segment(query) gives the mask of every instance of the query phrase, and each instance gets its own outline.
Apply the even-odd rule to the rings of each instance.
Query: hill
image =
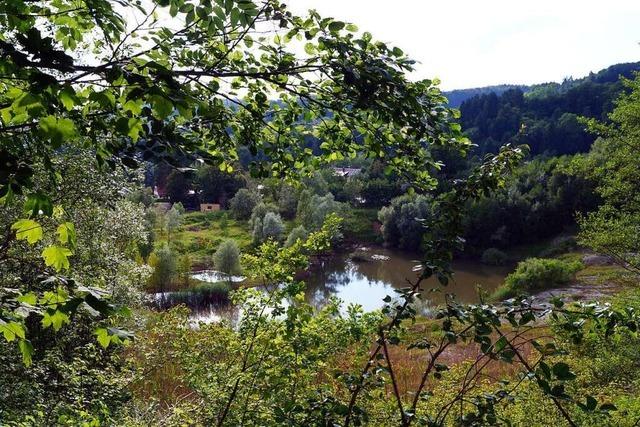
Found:
[[[478,145],[477,152],[481,154],[495,151],[505,143],[526,143],[531,147],[532,155],[545,153],[553,155],[570,154],[587,151],[594,140],[594,136],[586,132],[578,117],[590,117],[606,120],[608,114],[613,108],[613,101],[623,88],[621,77],[630,78],[640,70],[640,62],[614,65],[580,79],[567,79],[560,83],[546,83],[528,86],[504,85],[454,91],[446,93],[450,98],[450,104],[454,106],[458,103],[462,115],[461,123],[468,136]]]
[[[495,85],[475,88],[459,89],[448,91],[444,93],[448,100],[450,107],[459,108],[462,103],[468,99],[478,96],[493,93],[500,95],[504,92],[510,89],[520,89],[524,92],[530,90],[530,86],[524,85],[502,84],[500,85]]]

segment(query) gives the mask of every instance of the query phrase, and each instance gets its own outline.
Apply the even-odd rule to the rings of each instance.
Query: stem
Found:
[[[397,385],[397,383],[393,369],[391,359],[388,352],[388,349],[384,331],[382,328],[379,333],[380,333],[380,341],[381,341],[390,376],[391,377],[394,394],[396,398],[402,421],[402,426],[407,426],[409,425],[403,406],[399,391]]]

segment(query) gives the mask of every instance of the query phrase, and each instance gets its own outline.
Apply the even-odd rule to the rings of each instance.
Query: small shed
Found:
[[[200,211],[203,212],[208,212],[219,211],[220,209],[220,204],[208,203],[201,203],[200,206]]]

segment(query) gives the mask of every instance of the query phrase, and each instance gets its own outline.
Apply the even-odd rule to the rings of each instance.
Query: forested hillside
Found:
[[[526,93],[530,88],[530,86],[525,85],[505,84],[500,85],[495,85],[482,87],[463,89],[456,89],[445,92],[447,98],[451,107],[459,108],[462,103],[471,98],[492,93],[499,95],[508,90],[513,89],[519,89]]]
[[[635,72],[640,70],[640,63],[627,63],[614,65],[581,79],[568,79],[560,83],[548,83],[526,87],[517,87],[499,86],[487,93],[483,93],[483,89],[473,89],[482,93],[465,100],[460,104],[461,122],[464,130],[473,142],[478,145],[477,154],[495,152],[505,143],[528,144],[532,155],[545,153],[553,155],[573,154],[588,151],[595,137],[586,131],[584,125],[579,121],[578,117],[586,117],[604,120],[613,108],[613,101],[622,89],[621,77],[632,78]],[[451,106],[460,102],[460,91],[453,91],[450,96]]]

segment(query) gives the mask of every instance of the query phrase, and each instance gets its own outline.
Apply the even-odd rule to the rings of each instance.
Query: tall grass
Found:
[[[229,304],[229,296],[230,288],[229,284],[225,282],[206,283],[202,283],[187,290],[183,290],[175,292],[168,292],[163,294],[157,298],[154,304],[161,309],[167,309],[182,304],[194,310],[203,309],[213,306],[223,306]]]

